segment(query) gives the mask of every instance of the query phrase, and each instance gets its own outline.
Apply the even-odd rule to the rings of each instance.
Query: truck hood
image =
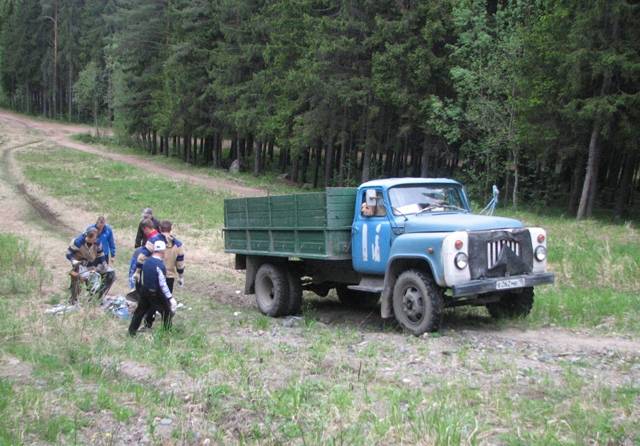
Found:
[[[408,216],[409,220],[404,223],[405,233],[436,232],[471,231],[481,231],[510,228],[519,228],[523,227],[522,223],[515,219],[500,217],[458,213],[425,214],[414,216]]]

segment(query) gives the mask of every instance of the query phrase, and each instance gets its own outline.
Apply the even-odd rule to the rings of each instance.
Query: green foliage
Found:
[[[49,275],[42,267],[41,260],[39,253],[34,250],[23,240],[11,235],[4,234],[0,234],[0,296],[7,297],[14,297],[18,295],[24,295],[41,289],[44,282],[48,279]]]
[[[82,111],[88,111],[92,114],[97,128],[98,116],[101,105],[105,99],[106,87],[100,78],[102,74],[95,61],[91,61],[79,74],[78,79],[73,87],[74,95],[76,101],[79,107]]]
[[[639,135],[640,62],[639,7],[624,0],[583,2],[578,0],[489,2],[482,0],[409,1],[233,0],[108,0],[28,0],[3,3],[0,13],[0,101],[19,111],[85,119],[102,117],[114,126],[119,138],[155,154],[174,155],[191,164],[226,168],[237,158],[241,169],[254,175],[286,173],[297,185],[352,185],[371,178],[397,176],[455,176],[465,181],[475,199],[487,196],[493,183],[500,187],[504,201],[514,205],[532,200],[565,207],[574,213],[582,191],[619,217],[633,215],[634,195],[640,188],[637,172],[640,166]],[[591,185],[592,175],[601,187]]]

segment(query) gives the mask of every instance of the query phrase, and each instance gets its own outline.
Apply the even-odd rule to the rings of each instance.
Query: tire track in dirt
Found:
[[[56,213],[43,201],[30,192],[24,182],[21,182],[14,173],[17,168],[14,164],[12,155],[15,150],[43,142],[38,140],[3,149],[2,157],[2,168],[5,180],[9,185],[15,188],[22,197],[44,222],[53,227],[65,233],[70,236],[77,232],[74,228],[62,221]]]

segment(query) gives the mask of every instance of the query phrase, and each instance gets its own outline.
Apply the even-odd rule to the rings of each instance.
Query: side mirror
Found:
[[[367,206],[374,207],[377,205],[377,194],[376,190],[372,189],[368,189],[365,193],[365,197],[367,205]]]
[[[495,208],[498,203],[499,194],[499,190],[495,184],[492,187],[492,198],[482,211],[480,211],[480,214],[491,215],[493,215]]]

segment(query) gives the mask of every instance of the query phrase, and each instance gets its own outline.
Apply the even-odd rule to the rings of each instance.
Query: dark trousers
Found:
[[[145,316],[145,327],[150,328],[151,328],[155,320],[156,309],[153,308],[149,310]],[[166,282],[169,289],[172,294],[173,294],[174,281],[174,278],[166,278]]]
[[[163,324],[166,329],[170,328],[171,324],[172,315],[169,301],[166,298],[161,291],[151,291],[142,289],[140,297],[137,307],[133,315],[129,328],[129,334],[134,337],[144,317],[149,314],[154,315],[156,311],[160,312],[163,320]],[[150,322],[153,323],[153,318]]]

